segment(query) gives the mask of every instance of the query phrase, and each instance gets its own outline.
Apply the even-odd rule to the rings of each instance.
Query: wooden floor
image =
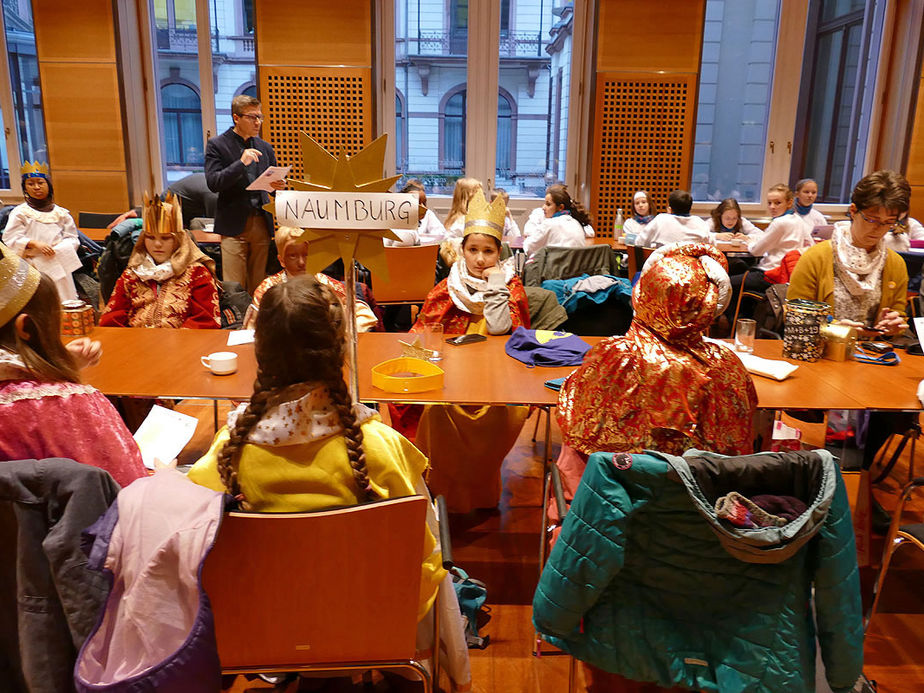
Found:
[[[560,654],[535,657],[532,653],[531,601],[538,575],[541,480],[541,446],[530,441],[535,415],[527,421],[517,445],[507,459],[502,472],[505,492],[498,511],[451,516],[453,549],[456,562],[471,575],[487,582],[491,615],[482,632],[491,638],[486,650],[470,650],[475,692],[484,693],[526,691],[553,693],[567,691],[569,658]],[[866,640],[864,673],[878,683],[879,693],[919,693],[924,691],[924,555],[907,546],[897,553],[880,601],[880,611]],[[183,411],[200,416],[199,431],[179,462],[193,462],[210,442],[212,431],[211,405],[192,402],[181,405]],[[895,494],[907,478],[907,460],[903,460],[875,494],[888,510],[894,503]],[[908,518],[913,521],[924,520],[924,490]],[[267,686],[238,679],[232,691],[264,690]],[[869,596],[875,571],[862,570],[865,601]],[[924,451],[920,445],[917,453],[916,474],[924,474]],[[557,452],[557,431],[553,431],[553,452]],[[579,676],[577,691],[585,691]],[[874,550],[881,551],[881,538]]]

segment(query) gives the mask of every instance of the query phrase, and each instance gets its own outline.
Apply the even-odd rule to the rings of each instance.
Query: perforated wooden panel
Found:
[[[298,136],[300,131],[306,132],[335,156],[343,149],[349,156],[355,154],[371,141],[372,125],[372,105],[369,87],[371,78],[371,70],[366,68],[335,68],[261,67],[263,112],[268,116],[263,135],[273,146],[280,165],[292,165],[291,178],[303,179],[302,159]]]
[[[598,237],[611,238],[617,209],[622,208],[627,217],[634,192],[642,188],[651,194],[659,211],[665,211],[669,193],[677,188],[689,188],[693,144],[694,110],[696,99],[696,75],[685,73],[658,75],[631,73],[598,73],[595,113],[592,210],[596,218]]]

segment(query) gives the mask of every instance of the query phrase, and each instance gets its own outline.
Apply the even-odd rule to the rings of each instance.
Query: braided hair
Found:
[[[343,310],[334,292],[309,275],[293,278],[268,290],[262,299],[255,326],[255,350],[258,368],[252,397],[243,414],[238,417],[226,443],[218,454],[218,470],[226,490],[238,500],[243,510],[251,509],[241,490],[238,473],[240,451],[252,430],[262,418],[273,395],[289,385],[315,381],[326,386],[343,429],[349,461],[360,498],[368,501],[380,498],[369,481],[363,445],[363,433],[353,410],[353,403],[342,373],[345,347]]]

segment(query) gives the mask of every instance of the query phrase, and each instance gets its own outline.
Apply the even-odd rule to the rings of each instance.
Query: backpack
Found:
[[[465,620],[465,634],[466,642],[469,648],[485,649],[489,642],[489,636],[478,636],[478,624],[479,616],[490,612],[484,605],[487,597],[486,585],[482,581],[470,578],[466,572],[455,565],[450,572],[462,614]]]
[[[218,288],[221,329],[240,329],[246,312],[252,301],[250,294],[239,283],[233,282],[217,281]]]
[[[107,238],[96,269],[99,280],[101,297],[104,304],[108,302],[116,283],[127,265],[135,244],[141,232],[142,220],[133,218],[122,222],[115,227]]]

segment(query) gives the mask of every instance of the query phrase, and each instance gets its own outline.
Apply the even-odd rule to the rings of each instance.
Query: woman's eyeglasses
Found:
[[[876,228],[881,228],[885,227],[885,231],[888,232],[893,230],[898,226],[902,225],[902,221],[881,221],[877,219],[872,219],[866,216],[862,211],[858,211],[858,215],[867,223]]]

